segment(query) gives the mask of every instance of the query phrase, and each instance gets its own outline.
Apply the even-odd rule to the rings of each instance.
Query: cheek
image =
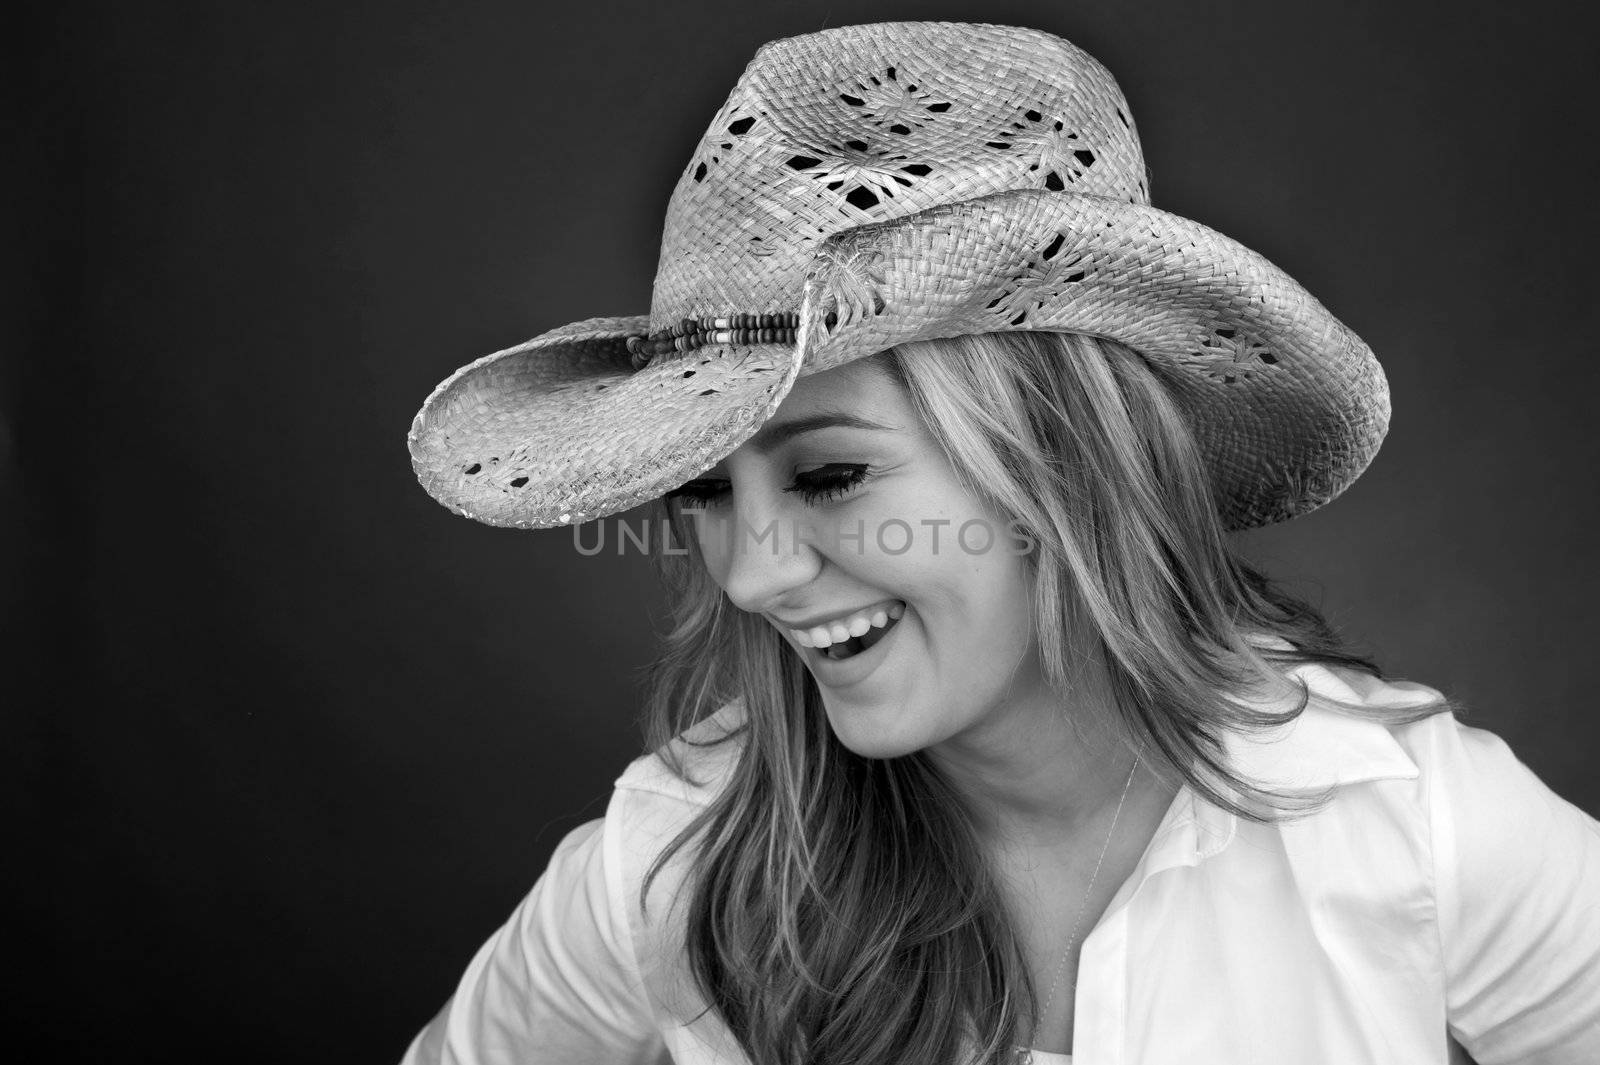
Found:
[[[988,557],[990,563],[985,573],[984,587],[988,614],[994,627],[1014,643],[1025,643],[1032,638],[1033,628],[1032,605],[1033,581],[1032,576],[1024,560],[1014,555],[997,554]]]
[[[1004,556],[978,558],[961,586],[961,595],[947,616],[938,645],[936,671],[950,701],[950,711],[965,720],[983,716],[997,704],[1036,687],[1037,659],[1031,604],[1031,583],[1018,558]]]
[[[952,543],[947,552],[942,542],[940,552],[931,556],[876,559],[886,592],[905,598],[915,608],[925,630],[925,637],[942,670],[950,670],[957,676],[986,673],[990,667],[1009,670],[1033,643],[1032,578],[1025,560],[998,546],[988,553],[968,554]]]
[[[1032,632],[1031,602],[1032,572],[1002,517],[992,513],[952,483],[925,477],[879,494],[850,516],[861,519],[868,531],[857,552],[849,551],[840,561],[875,579],[872,583],[913,603],[924,617],[933,649],[943,656],[981,649],[986,657],[1002,657],[1009,666],[1025,649]],[[873,531],[882,529],[882,541]]]
[[[968,662],[976,674],[1007,673],[1028,653],[1032,643],[1031,585],[1023,568],[1014,557],[979,557],[967,574],[962,586],[957,621],[964,633],[964,646],[969,649]]]
[[[685,518],[690,535],[694,541],[707,572],[719,587],[726,587],[732,561],[728,538],[725,534],[726,522],[710,512]]]

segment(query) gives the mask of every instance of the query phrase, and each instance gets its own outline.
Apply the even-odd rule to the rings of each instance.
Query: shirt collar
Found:
[[[1225,763],[1242,779],[1271,790],[1291,794],[1313,794],[1340,787],[1384,779],[1410,779],[1419,776],[1419,769],[1381,721],[1360,714],[1371,705],[1323,666],[1305,666],[1290,672],[1306,682],[1309,696],[1304,710],[1289,723],[1257,731],[1227,730],[1222,737]]]
[[[1440,693],[1412,682],[1383,680],[1353,668],[1305,662],[1285,671],[1293,687],[1266,700],[1239,699],[1240,706],[1276,714],[1299,705],[1301,684],[1305,689],[1305,709],[1287,724],[1260,730],[1227,730],[1222,737],[1224,759],[1235,774],[1266,789],[1292,794],[1317,794],[1334,788],[1384,779],[1414,779],[1420,772],[1380,718],[1381,712],[1437,701]],[[1293,650],[1292,645],[1280,637],[1257,633],[1250,639],[1264,649]]]
[[[1288,670],[1287,675],[1306,684],[1308,697],[1304,710],[1289,723],[1257,731],[1228,730],[1222,737],[1223,760],[1236,775],[1268,790],[1294,797],[1311,797],[1344,787],[1387,779],[1416,779],[1420,770],[1383,723],[1360,712],[1401,707],[1438,699],[1438,693],[1421,685],[1381,680],[1346,669],[1307,664]],[[1196,865],[1224,851],[1238,834],[1238,816],[1204,799],[1186,785],[1178,793],[1129,882],[1131,887],[1167,868]],[[1299,695],[1292,693],[1273,703],[1247,702],[1243,704],[1270,710],[1293,708]]]

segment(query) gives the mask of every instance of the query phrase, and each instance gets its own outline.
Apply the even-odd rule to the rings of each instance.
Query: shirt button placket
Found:
[[[1121,906],[1092,931],[1085,941],[1081,952],[1075,1001],[1073,1065],[1124,1065],[1127,1059],[1125,1040],[1127,977],[1128,906]]]

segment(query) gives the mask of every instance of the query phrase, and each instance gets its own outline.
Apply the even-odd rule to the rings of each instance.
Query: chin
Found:
[[[905,756],[930,746],[936,740],[918,729],[905,727],[917,723],[899,706],[862,707],[851,705],[841,706],[825,694],[822,700],[834,735],[844,747],[860,757],[870,759],[891,759]]]

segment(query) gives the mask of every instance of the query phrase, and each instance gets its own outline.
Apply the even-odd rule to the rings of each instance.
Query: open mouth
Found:
[[[863,611],[826,626],[821,626],[808,630],[790,630],[792,635],[802,646],[814,649],[819,655],[835,661],[852,658],[875,646],[897,625],[905,610],[905,604],[898,600]]]
[[[870,648],[885,636],[898,622],[899,618],[890,618],[886,626],[882,628],[873,627],[861,636],[852,636],[842,643],[832,644],[821,652],[832,660],[840,660],[852,657]]]

